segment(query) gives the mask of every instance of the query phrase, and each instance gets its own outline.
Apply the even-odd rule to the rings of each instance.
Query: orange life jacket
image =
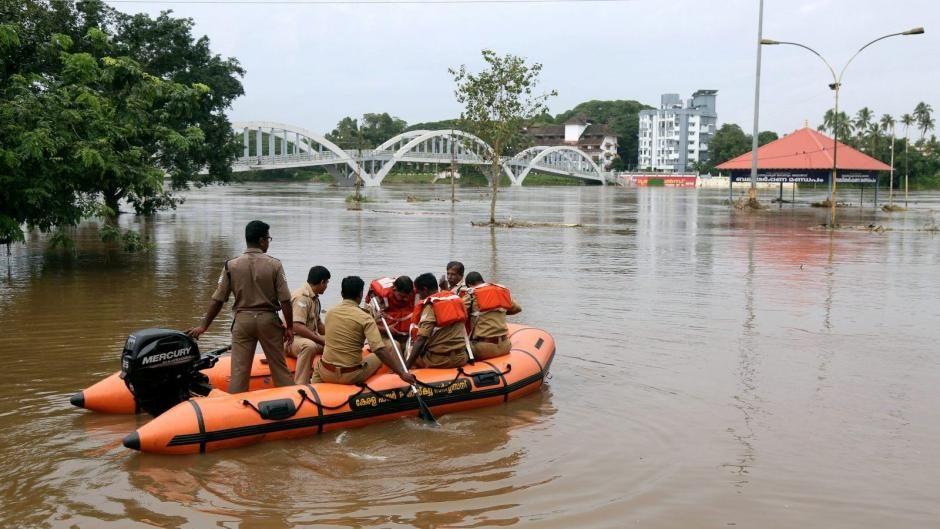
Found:
[[[448,291],[441,291],[431,295],[420,303],[413,315],[413,324],[417,327],[420,323],[420,318],[424,307],[430,303],[433,310],[436,322],[435,327],[445,327],[453,324],[466,322],[468,319],[468,315],[462,299],[458,296]]]
[[[496,310],[509,310],[513,305],[510,290],[502,285],[496,284],[488,284],[484,283],[470,289],[476,300],[477,307],[480,313]]]
[[[414,299],[401,305],[392,303],[391,295],[393,291],[393,285],[396,278],[383,277],[372,281],[369,288],[369,292],[367,296],[366,302],[369,303],[373,297],[378,298],[386,320],[393,331],[401,333],[407,333],[411,324],[414,307]]]

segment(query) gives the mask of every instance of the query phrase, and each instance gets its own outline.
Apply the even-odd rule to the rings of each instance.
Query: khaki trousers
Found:
[[[323,348],[321,345],[307,338],[295,336],[291,345],[286,351],[288,355],[297,359],[296,369],[294,375],[294,383],[299,385],[310,383],[313,371],[313,367],[316,356],[322,354]]]
[[[377,371],[382,365],[382,361],[373,353],[369,353],[363,360],[358,370],[341,373],[337,371],[326,368],[322,365],[322,355],[321,362],[317,362],[312,378],[312,383],[326,382],[340,384],[359,384],[365,381]]]
[[[248,390],[251,372],[256,346],[260,342],[269,366],[274,385],[279,387],[293,385],[293,380],[285,359],[283,341],[283,328],[277,314],[273,312],[251,312],[243,311],[236,313],[232,327],[231,376],[228,389],[229,393],[240,393]]]
[[[461,367],[467,364],[468,360],[467,354],[465,348],[459,348],[444,354],[434,353],[426,350],[423,355],[415,360],[415,366],[419,368],[439,368],[443,369]]]
[[[480,341],[471,341],[471,348],[476,359],[483,360],[505,355],[509,353],[511,349],[511,342],[507,337],[503,337],[499,343],[492,343]]]

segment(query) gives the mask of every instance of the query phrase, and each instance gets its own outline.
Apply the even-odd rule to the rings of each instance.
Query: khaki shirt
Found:
[[[326,332],[325,337],[326,343],[323,354],[323,360],[333,365],[347,367],[355,366],[362,363],[362,347],[366,341],[373,351],[384,346],[383,341],[375,321],[370,314],[363,310],[352,300],[347,299],[329,310],[325,317]]]
[[[493,338],[508,335],[508,327],[506,323],[506,311],[502,309],[494,310],[475,316],[473,315],[479,312],[479,308],[476,301],[476,297],[472,294],[469,294],[463,298],[464,304],[471,319],[471,338]],[[508,312],[515,314],[522,311],[521,307],[512,299],[512,307]]]
[[[233,312],[248,311],[264,311],[277,312],[281,307],[281,303],[288,303],[292,297],[287,286],[286,275],[281,262],[256,248],[249,248],[240,257],[227,261],[220,275],[217,288],[211,299],[225,304],[230,294],[234,293]]]
[[[318,294],[314,293],[309,283],[305,282],[303,286],[294,290],[291,294],[291,300],[293,319],[293,323],[300,323],[316,334],[323,334],[323,323],[320,318],[321,306]]]
[[[465,280],[461,280],[459,283],[451,288],[450,291],[456,295],[463,297],[465,296],[468,289],[467,284],[466,286]]]
[[[418,336],[425,337],[431,337],[425,350],[428,352],[443,353],[465,348],[465,328],[463,323],[457,323],[435,330],[436,321],[432,305],[427,303],[422,309],[418,331]]]

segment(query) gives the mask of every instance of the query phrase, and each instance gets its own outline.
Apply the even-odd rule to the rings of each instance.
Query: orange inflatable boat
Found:
[[[143,411],[121,376],[121,372],[117,372],[73,395],[69,400],[72,405],[100,413],[117,414],[134,414]],[[220,350],[209,354],[219,354],[213,366],[201,370],[207,377],[211,387],[226,391],[229,385],[231,369],[231,356],[221,356]],[[274,387],[269,367],[263,354],[257,354],[253,362],[249,387],[250,391]],[[288,369],[293,373],[296,363],[296,359],[287,357]]]
[[[139,451],[168,454],[184,454],[199,453],[247,445],[263,441],[305,437],[336,429],[356,427],[418,414],[418,402],[411,388],[396,375],[380,372],[361,386],[320,383],[258,390],[237,394],[214,392],[209,396],[187,397],[123,439],[124,446]],[[550,334],[540,329],[510,324],[511,352],[507,355],[483,361],[457,369],[417,369],[412,371],[420,381],[418,388],[425,402],[436,415],[503,403],[538,390],[544,381],[555,353],[555,344]],[[161,358],[150,363],[171,361],[173,355],[185,356],[182,350],[170,347],[155,355],[138,355],[134,361],[146,363],[152,356]],[[124,368],[125,375],[134,375],[138,370]],[[221,369],[223,365],[220,361],[214,369]]]

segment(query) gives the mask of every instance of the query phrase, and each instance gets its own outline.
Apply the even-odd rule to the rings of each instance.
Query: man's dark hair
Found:
[[[462,276],[464,275],[465,268],[462,262],[456,261],[451,261],[446,265],[446,270],[449,270],[453,268],[456,268],[459,274]]]
[[[363,280],[358,276],[346,276],[341,283],[341,295],[343,299],[349,299],[354,300],[360,298],[362,295],[365,284]]]
[[[469,286],[473,286],[484,282],[482,275],[479,272],[473,271],[466,275],[465,279],[465,283]]]
[[[313,285],[321,283],[323,281],[331,278],[331,274],[325,267],[317,265],[310,268],[307,278],[307,282]]]
[[[394,282],[393,285],[396,291],[406,294],[411,294],[414,290],[414,286],[413,282],[410,277],[403,275],[397,277]]]
[[[427,289],[433,292],[438,291],[438,283],[436,277],[431,273],[424,273],[415,278],[414,283],[415,288],[422,288]]]
[[[245,239],[247,244],[252,245],[259,245],[261,239],[269,235],[270,226],[265,222],[258,220],[253,220],[246,225],[245,230]]]

